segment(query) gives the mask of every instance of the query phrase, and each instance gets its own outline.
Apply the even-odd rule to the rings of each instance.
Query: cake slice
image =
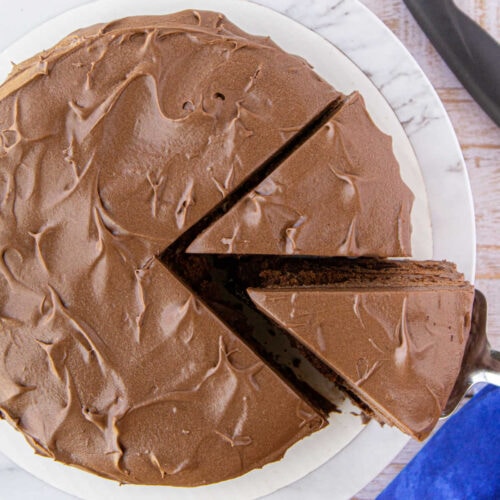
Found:
[[[401,178],[398,163],[393,153],[391,138],[380,131],[372,121],[359,94],[354,92],[324,126],[226,214],[205,230],[188,248],[189,253],[223,253],[284,255],[293,254],[327,256],[407,256],[411,254],[410,235],[411,231],[410,218],[413,195]]]
[[[440,416],[458,375],[469,331],[474,289],[449,265],[443,265],[443,277],[439,272],[439,263],[428,263],[431,269],[427,275],[412,268],[412,263],[400,263],[400,276],[395,272],[399,264],[392,261],[389,276],[368,278],[351,270],[349,278],[346,274],[334,284],[316,284],[326,277],[319,272],[310,272],[294,280],[272,271],[265,275],[266,288],[249,288],[249,296],[258,308],[277,322],[338,375],[338,384],[361,401],[382,421],[394,425],[415,438],[423,439],[430,433]],[[286,281],[293,281],[294,287],[288,287]],[[420,268],[427,263],[419,263]]]

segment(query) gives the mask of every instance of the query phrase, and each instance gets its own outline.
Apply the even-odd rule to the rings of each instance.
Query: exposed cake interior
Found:
[[[242,277],[254,287],[278,288],[289,287],[312,287],[330,285],[349,288],[362,287],[416,287],[436,285],[443,287],[470,287],[469,283],[465,281],[462,274],[457,271],[455,264],[447,261],[420,261],[401,259],[388,259],[360,258],[356,259],[340,258],[326,258],[322,259],[304,258],[286,258],[275,256],[264,256],[257,258],[248,259],[244,257],[240,259]]]

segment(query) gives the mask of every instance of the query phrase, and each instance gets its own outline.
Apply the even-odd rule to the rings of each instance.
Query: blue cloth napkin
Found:
[[[437,432],[417,455],[379,496],[377,500],[425,500],[429,499],[450,500],[500,500],[500,388],[488,386],[477,394]]]

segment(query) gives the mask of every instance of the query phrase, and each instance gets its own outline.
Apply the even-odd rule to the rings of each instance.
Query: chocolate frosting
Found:
[[[459,372],[470,327],[473,288],[465,283],[462,287],[388,288],[378,289],[354,288],[341,290],[331,287],[249,289],[249,295],[259,309],[279,323],[343,378],[343,383],[382,419],[418,439],[424,439],[434,427],[445,406]]]
[[[285,53],[268,39],[247,35],[217,13],[188,11],[168,16],[130,18],[76,32],[55,47],[16,67],[0,91],[0,413],[21,431],[39,453],[122,482],[192,486],[228,479],[281,457],[290,445],[325,424],[325,420],[258,358],[167,269],[154,258],[210,210],[339,95],[323,81],[300,59]]]
[[[359,94],[354,92],[323,127],[258,186],[196,239],[187,251],[195,253],[283,254],[356,257],[369,255],[382,257],[411,255],[410,236],[411,232],[410,213],[414,196],[400,177],[399,166],[393,154],[391,138],[380,131],[373,123]]]

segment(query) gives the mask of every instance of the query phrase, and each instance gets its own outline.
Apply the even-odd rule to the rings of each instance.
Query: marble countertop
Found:
[[[494,164],[494,158],[498,159],[500,140],[498,130],[473,102],[436,54],[423,34],[419,31],[400,0],[361,0],[370,8],[400,37],[425,70],[443,100],[457,131],[465,156],[476,202],[476,220],[478,227],[478,285],[487,295],[491,304],[490,321],[490,332],[500,332],[500,319],[498,307],[500,303],[500,240],[493,228],[497,228],[500,214],[491,202],[498,193],[500,171]],[[89,0],[53,0],[43,3],[36,0],[18,0],[2,12],[0,20],[1,50],[34,27],[60,13]],[[61,500],[73,498],[36,479],[15,465],[0,453],[0,497],[12,500],[41,499]],[[327,464],[311,475],[271,496],[276,499],[300,498],[306,487],[308,498],[315,499],[326,498],[327,492],[324,488],[331,475]],[[280,10],[286,8],[300,11],[300,16],[289,14],[320,29],[328,24],[325,18],[333,2],[325,0],[315,0],[304,10],[300,1],[276,0],[268,3]],[[355,497],[361,499],[374,498],[419,449],[419,445],[413,442],[381,474]],[[458,3],[472,14],[478,14],[478,20],[497,36],[499,30],[500,4],[492,5],[483,0],[459,0]],[[492,335],[492,344],[499,348],[500,336]]]

